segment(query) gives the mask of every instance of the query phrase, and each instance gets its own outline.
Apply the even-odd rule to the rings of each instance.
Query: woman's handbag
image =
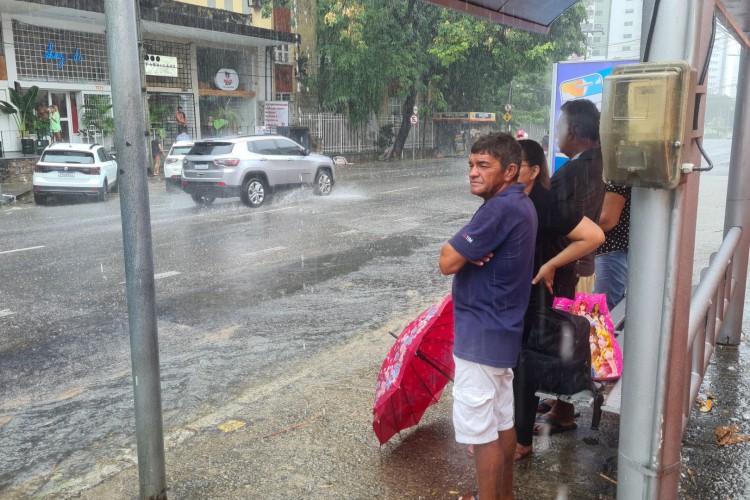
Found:
[[[588,389],[594,390],[591,375],[591,354],[589,346],[589,322],[585,318],[552,308],[547,307],[537,312],[532,318],[528,338],[520,353],[518,370],[522,372],[527,379],[532,379],[536,390],[557,394],[569,395]]]

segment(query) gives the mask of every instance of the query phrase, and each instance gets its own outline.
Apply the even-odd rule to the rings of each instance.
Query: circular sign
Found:
[[[413,108],[413,114],[416,115],[418,114],[418,106],[415,105]]]
[[[215,77],[214,82],[217,88],[221,90],[232,91],[237,90],[239,83],[239,76],[235,70],[226,68],[221,68],[217,73]]]
[[[410,123],[413,124],[417,124],[418,122],[418,117],[416,114],[412,114],[410,118]]]
[[[504,108],[506,112],[510,112],[512,109],[512,105],[510,104],[506,104]]]
[[[511,120],[512,116],[510,113],[505,113],[503,116],[503,118],[505,122],[509,122]]]

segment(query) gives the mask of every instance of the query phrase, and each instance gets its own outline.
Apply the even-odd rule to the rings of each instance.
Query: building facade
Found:
[[[172,143],[178,132],[175,113],[180,106],[188,119],[188,135],[195,138],[231,133],[251,133],[261,122],[263,103],[283,96],[291,100],[293,71],[291,63],[277,64],[279,47],[298,47],[300,36],[292,31],[289,10],[263,19],[260,4],[251,0],[237,1],[140,0],[140,37],[152,134],[163,135],[165,144]],[[0,36],[2,40],[0,59],[0,100],[9,101],[8,88],[18,82],[23,89],[38,85],[37,108],[55,104],[59,109],[64,141],[111,143],[111,132],[102,121],[101,112],[111,100],[110,67],[117,62],[110,60],[106,44],[103,0],[0,0]],[[14,119],[7,115],[0,115],[0,129],[4,151],[20,151],[20,139]],[[275,17],[286,19],[286,23],[273,21]]]

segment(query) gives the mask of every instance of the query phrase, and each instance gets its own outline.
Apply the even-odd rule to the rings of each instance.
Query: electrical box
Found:
[[[670,62],[635,64],[615,67],[612,72],[604,81],[600,129],[600,136],[603,158],[605,180],[621,185],[673,189],[679,184],[685,143],[690,140],[688,119],[692,114],[689,101],[695,90],[695,73],[685,61]]]

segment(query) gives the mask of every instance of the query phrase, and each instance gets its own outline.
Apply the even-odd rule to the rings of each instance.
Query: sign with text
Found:
[[[232,91],[237,90],[239,83],[239,77],[237,73],[234,69],[222,68],[217,73],[214,80],[217,89],[228,91]]]
[[[145,74],[149,76],[174,77],[174,78],[179,77],[177,57],[159,55],[149,54],[144,55],[144,64]]]
[[[67,60],[78,62],[82,62],[84,58],[80,52],[80,48],[76,47],[73,52],[67,54],[60,50],[56,49],[55,42],[51,39],[44,54],[45,60],[49,60],[56,61],[57,67],[58,69],[62,69]]]
[[[289,103],[286,101],[266,101],[263,108],[264,122],[264,126],[279,127],[286,127],[289,123]]]

